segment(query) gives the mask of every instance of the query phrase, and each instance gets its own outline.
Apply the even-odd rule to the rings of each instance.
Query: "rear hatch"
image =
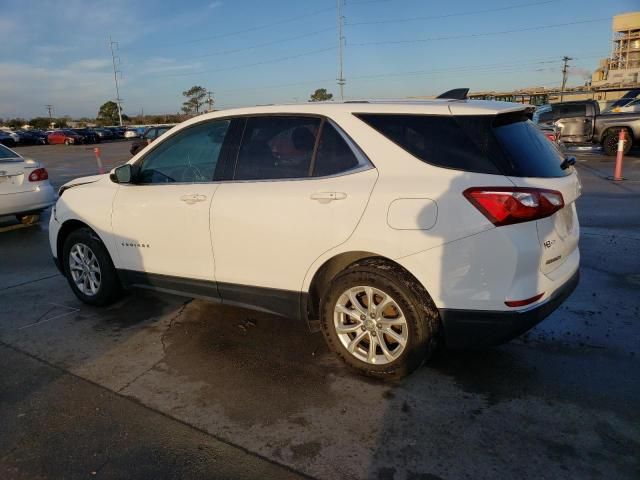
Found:
[[[562,265],[577,248],[579,237],[579,226],[575,203],[581,192],[581,188],[577,173],[573,167],[562,163],[565,159],[559,150],[530,122],[523,116],[511,114],[503,116],[499,115],[494,123],[495,136],[504,154],[503,161],[508,162],[502,167],[509,170],[508,178],[518,187],[539,188],[560,192],[564,201],[564,207],[548,217],[536,220],[537,233],[541,249],[540,270],[545,274],[549,274]]]
[[[0,195],[20,193],[33,190],[35,188],[33,183],[28,181],[28,176],[38,165],[34,162],[28,162],[7,148],[0,148]]]

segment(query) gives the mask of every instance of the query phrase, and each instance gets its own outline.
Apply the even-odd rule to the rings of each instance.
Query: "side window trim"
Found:
[[[313,151],[309,167],[308,173],[306,178],[313,177],[313,173],[315,168],[316,160],[318,152],[321,137],[322,137],[323,130],[326,123],[326,118],[322,117],[320,125],[316,137]]]
[[[140,171],[148,156],[152,154],[157,149],[162,147],[165,142],[170,141],[174,137],[193,128],[196,128],[206,123],[213,123],[221,121],[230,121],[229,129],[231,129],[234,121],[239,118],[229,116],[210,119],[195,123],[171,133],[170,135],[160,142],[152,142],[152,147],[150,151],[145,153],[146,154],[131,165],[138,171]],[[212,173],[211,178],[205,181],[197,182],[182,182],[160,183],[136,183],[135,186],[152,186],[175,185],[204,184],[217,183],[225,180],[223,179],[216,179],[215,177],[218,165],[216,167]],[[226,163],[226,158],[222,157],[223,150],[226,146],[229,140],[229,136],[226,135],[220,153],[218,163],[222,162]],[[170,127],[164,132],[166,133],[173,129]]]

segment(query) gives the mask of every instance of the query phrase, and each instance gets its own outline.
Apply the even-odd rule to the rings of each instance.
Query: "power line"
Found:
[[[439,19],[461,16],[465,16],[503,11],[528,7],[533,6],[539,6],[545,4],[554,3],[559,0],[544,0],[542,1],[532,2],[528,3],[487,9],[463,12],[428,16],[420,16],[397,19],[348,23],[347,26],[373,25],[417,21]]]
[[[384,73],[376,73],[360,75],[349,77],[354,80],[371,79],[389,77],[399,77],[413,75],[423,75],[443,73],[472,71],[483,70],[489,72],[496,71],[500,71],[504,68],[510,66],[517,67],[550,64],[556,64],[560,61],[555,57],[544,57],[523,62],[513,61],[506,61],[489,64],[463,65],[433,70],[417,70],[400,72]],[[307,80],[296,82],[292,82],[263,86],[259,87],[261,90],[282,88],[324,83],[332,81],[332,78],[322,78],[324,79]],[[256,90],[258,87],[245,87],[222,90],[218,90],[218,93],[233,93],[247,91]],[[597,55],[583,54],[575,59],[600,58],[607,53]]]
[[[492,32],[483,32],[471,34],[466,34],[447,36],[435,37],[419,39],[393,40],[389,40],[357,43],[351,43],[350,46],[362,46],[393,45],[417,43],[422,43],[434,41],[449,40],[499,35],[553,28],[574,25],[591,23],[603,21],[610,21],[610,17],[602,17],[602,18],[554,24],[543,25]]]
[[[164,75],[164,77],[179,77],[221,72],[234,70],[256,66],[274,63],[307,56],[332,50],[336,50],[337,46],[333,46],[331,47],[304,52],[299,54],[293,55],[257,62],[247,64],[243,64],[225,68],[201,71],[197,72],[191,72],[176,74]]]
[[[300,15],[277,21],[251,27],[245,29],[218,34],[179,42],[173,42],[165,44],[173,46],[190,43],[195,43],[208,40],[221,38],[243,34],[269,28],[274,26],[288,23],[311,16],[314,16],[329,11],[333,10],[333,7],[328,7]]]
[[[261,43],[244,47],[219,51],[201,55],[186,57],[181,57],[181,59],[186,60],[210,57],[222,55],[226,55],[273,45],[287,42],[320,34],[326,32],[335,30],[332,27],[327,28],[299,35],[285,38],[268,42]]]

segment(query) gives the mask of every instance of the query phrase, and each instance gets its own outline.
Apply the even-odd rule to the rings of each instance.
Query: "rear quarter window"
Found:
[[[445,168],[477,173],[496,174],[523,177],[559,177],[567,175],[570,171],[559,168],[563,159],[558,149],[541,133],[524,112],[516,112],[498,115],[447,116],[404,114],[356,114],[356,116],[390,140],[423,162]]]

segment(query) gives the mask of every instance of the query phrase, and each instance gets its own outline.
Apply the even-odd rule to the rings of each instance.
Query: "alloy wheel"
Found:
[[[100,288],[101,282],[101,272],[98,260],[94,252],[87,245],[80,243],[75,243],[69,251],[69,269],[73,282],[80,292],[88,296],[93,296],[97,294]]]
[[[339,297],[334,309],[334,327],[341,343],[351,355],[360,360],[369,364],[378,365],[386,364],[394,361],[401,356],[406,347],[408,339],[408,323],[399,305],[392,297],[382,290],[369,286],[356,286],[344,291]]]

